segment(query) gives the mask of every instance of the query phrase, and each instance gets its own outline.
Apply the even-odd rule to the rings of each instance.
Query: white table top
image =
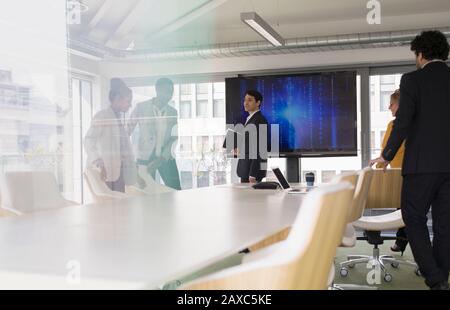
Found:
[[[294,220],[304,195],[289,195],[284,191],[261,190],[257,191],[241,185],[235,185],[182,191],[151,196],[120,200],[104,204],[95,204],[71,207],[12,218],[0,218],[0,288],[71,288],[133,288],[146,287],[153,288],[163,283],[193,272],[258,242],[268,236],[290,226]],[[80,285],[69,284],[66,279],[69,273],[67,263],[73,260],[80,262]]]

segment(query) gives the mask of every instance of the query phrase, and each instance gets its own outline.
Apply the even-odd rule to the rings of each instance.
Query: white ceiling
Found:
[[[71,25],[71,37],[80,40],[87,40],[110,47],[125,49],[133,41],[136,49],[147,48],[158,48],[187,47],[212,44],[261,40],[259,36],[240,21],[240,13],[246,11],[255,11],[285,38],[304,37],[339,34],[446,27],[450,26],[450,0],[381,0],[382,20],[381,25],[369,25],[366,21],[367,10],[365,0],[214,0],[82,0],[90,8],[82,17],[82,25]]]

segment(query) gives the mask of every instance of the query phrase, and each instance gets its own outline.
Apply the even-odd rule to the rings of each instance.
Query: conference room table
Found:
[[[301,194],[289,194],[281,190],[255,190],[246,185],[225,185],[115,200],[111,202],[67,207],[28,215],[0,219],[0,289],[154,289],[169,281],[175,280],[217,262],[291,226],[305,196]]]

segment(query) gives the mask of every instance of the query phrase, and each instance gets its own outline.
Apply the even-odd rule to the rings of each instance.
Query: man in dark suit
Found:
[[[266,135],[266,141],[268,141],[268,122],[261,112],[260,109],[263,98],[260,92],[254,90],[250,90],[246,92],[244,100],[244,108],[249,114],[245,122],[244,129],[244,142],[245,150],[242,150],[235,149],[235,153],[240,158],[237,167],[237,174],[241,179],[241,183],[254,183],[261,182],[266,175],[267,163],[267,157],[262,145],[260,145],[260,135]],[[240,155],[239,151],[244,151]]]
[[[403,218],[413,254],[427,285],[432,289],[449,289],[448,281],[450,266],[450,69],[445,62],[448,58],[449,52],[449,45],[444,35],[437,31],[426,31],[417,36],[411,43],[411,50],[415,52],[418,70],[404,75],[401,80],[400,90],[401,94],[400,106],[395,119],[392,132],[381,157],[372,160],[370,164],[379,163],[385,168],[394,157],[402,142],[406,139],[405,148],[405,154],[402,171],[403,181],[401,205]],[[432,209],[433,229],[433,240],[431,244],[427,227],[427,215],[431,205]]]

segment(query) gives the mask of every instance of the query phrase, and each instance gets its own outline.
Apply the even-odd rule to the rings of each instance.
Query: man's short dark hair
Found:
[[[418,34],[411,43],[411,49],[417,55],[422,52],[422,56],[427,60],[440,59],[444,61],[448,59],[449,51],[449,44],[446,37],[442,32],[438,31],[423,31],[419,36]]]
[[[254,97],[256,102],[260,101],[261,104],[263,100],[263,96],[262,95],[259,91],[255,90],[248,90],[246,93],[246,95],[250,95],[250,96]]]
[[[165,86],[173,87],[173,82],[168,78],[161,78],[157,80],[155,85],[155,89],[158,90]]]

